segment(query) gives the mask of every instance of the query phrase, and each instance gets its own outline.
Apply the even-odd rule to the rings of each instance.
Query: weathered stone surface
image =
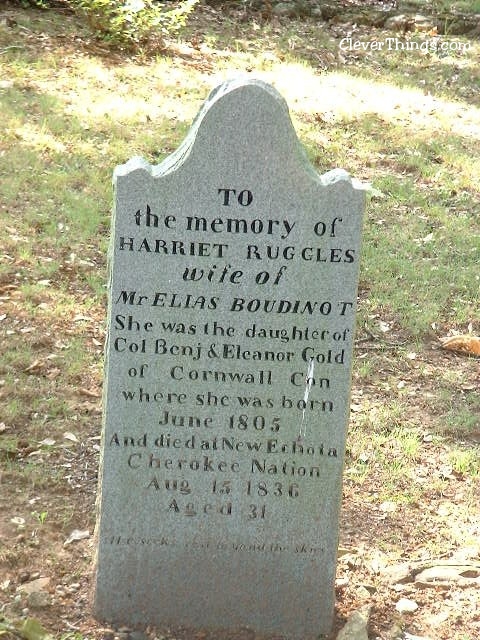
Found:
[[[291,17],[295,16],[296,10],[294,2],[280,2],[273,7],[273,14],[279,16],[287,16]]]
[[[330,631],[333,611],[339,511],[349,392],[364,191],[340,169],[318,176],[306,159],[292,126],[285,102],[273,88],[254,79],[225,82],[210,95],[181,148],[156,168],[137,158],[115,169],[116,204],[112,236],[108,340],[106,351],[105,420],[102,452],[95,607],[97,616],[117,627],[176,626],[237,629],[243,627],[305,639]]]
[[[309,3],[302,0],[298,0],[290,2],[279,2],[273,6],[273,14],[278,16],[299,17],[303,17],[308,16],[312,14],[313,7]]]
[[[21,591],[28,594],[44,590],[50,583],[50,577],[40,577],[33,580],[24,583],[20,585],[17,589],[17,591]]]
[[[354,612],[349,618],[346,624],[342,629],[337,636],[337,640],[368,640],[368,621],[371,607],[370,605],[366,605]]]
[[[34,591],[28,595],[27,600],[27,607],[34,609],[42,609],[48,607],[52,604],[52,600],[51,596],[48,592],[42,591]]]

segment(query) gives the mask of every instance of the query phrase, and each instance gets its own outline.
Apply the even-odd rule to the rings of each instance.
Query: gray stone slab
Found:
[[[313,638],[330,630],[333,612],[338,525],[349,395],[364,193],[341,169],[319,176],[309,164],[293,129],[285,102],[271,86],[251,79],[224,83],[209,96],[181,147],[157,167],[136,157],[114,171],[115,203],[110,260],[109,311],[99,512],[95,607],[97,617],[111,624],[133,627],[180,625],[204,629],[247,627],[292,638]]]

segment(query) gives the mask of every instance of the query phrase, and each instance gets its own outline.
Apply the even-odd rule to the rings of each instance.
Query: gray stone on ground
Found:
[[[52,599],[51,595],[47,592],[43,591],[34,591],[28,595],[27,600],[27,607],[34,609],[42,609],[48,607],[52,604]]]
[[[337,636],[337,640],[368,640],[368,623],[371,606],[367,605],[357,610],[352,613],[347,622]]]

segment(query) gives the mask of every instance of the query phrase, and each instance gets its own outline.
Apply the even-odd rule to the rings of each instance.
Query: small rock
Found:
[[[322,18],[326,21],[332,20],[341,10],[339,7],[333,4],[326,4],[322,3],[320,7],[321,11]]]
[[[409,24],[409,23],[413,23],[413,19],[405,14],[396,15],[391,17],[387,19],[384,25],[385,29],[390,29],[398,31],[405,30]]]
[[[370,605],[367,605],[355,611],[349,618],[346,624],[337,636],[337,640],[368,640],[367,628],[370,609]]]
[[[388,640],[404,640],[403,625],[399,624],[397,621],[389,631],[387,635]]]
[[[33,577],[33,575],[37,575],[37,578],[25,583],[20,585],[17,589],[18,592],[23,592],[29,594],[42,591],[48,586],[50,582],[50,578],[46,577],[42,578],[38,577],[39,574],[33,574],[29,577]]]
[[[435,28],[436,24],[429,18],[425,16],[421,15],[415,15],[414,18],[415,30],[420,31],[430,31]]]
[[[335,582],[335,586],[340,589],[346,587],[349,583],[350,582],[349,578],[345,576],[346,577],[337,578]]]
[[[361,600],[366,600],[370,599],[371,594],[370,593],[364,586],[361,586],[356,589],[356,596]]]
[[[273,8],[274,15],[281,16],[293,17],[296,13],[295,6],[293,2],[281,2]]]
[[[383,568],[382,573],[388,577],[390,583],[394,584],[412,582],[413,579],[412,574],[412,565],[408,563],[401,563],[396,565],[388,566]]]
[[[40,609],[45,608],[51,605],[52,601],[51,597],[49,593],[45,591],[34,591],[28,595],[27,600],[27,604],[29,608],[36,609]]]
[[[480,575],[480,565],[475,564],[469,565],[441,565],[435,566],[425,569],[416,576],[416,582],[428,585],[430,584],[434,586],[456,582],[465,586],[471,585],[474,586],[479,583]]]
[[[412,613],[418,609],[418,604],[413,600],[405,598],[401,598],[397,603],[395,607],[399,613]]]
[[[377,592],[377,588],[374,585],[365,583],[361,585],[365,590],[369,592],[370,595],[374,594]]]

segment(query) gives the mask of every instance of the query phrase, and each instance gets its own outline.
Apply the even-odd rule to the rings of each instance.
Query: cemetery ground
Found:
[[[203,7],[195,14],[181,42],[169,42],[161,54],[134,57],[111,52],[81,29],[69,14],[8,8],[0,10],[0,218],[1,222],[0,311],[1,344],[0,361],[0,578],[1,634],[39,640],[47,633],[59,639],[113,638],[114,632],[93,621],[90,611],[97,469],[101,427],[102,363],[106,309],[106,258],[111,208],[111,177],[114,166],[137,154],[156,164],[177,147],[210,89],[239,70],[272,83],[287,99],[298,134],[319,173],[340,166],[371,186],[365,221],[349,436],[345,469],[334,637],[354,610],[368,608],[368,637],[390,640],[413,636],[435,640],[473,640],[480,636],[480,481],[480,370],[476,356],[443,349],[440,337],[480,334],[479,288],[479,239],[480,43],[460,36],[441,36],[442,40],[469,46],[446,51],[340,49],[342,37],[369,43],[397,37],[404,41],[436,39],[435,33],[402,34],[349,24],[287,19],[264,20],[261,15]],[[209,635],[178,630],[160,630],[163,637],[205,639]],[[252,639],[244,629],[235,638]]]

